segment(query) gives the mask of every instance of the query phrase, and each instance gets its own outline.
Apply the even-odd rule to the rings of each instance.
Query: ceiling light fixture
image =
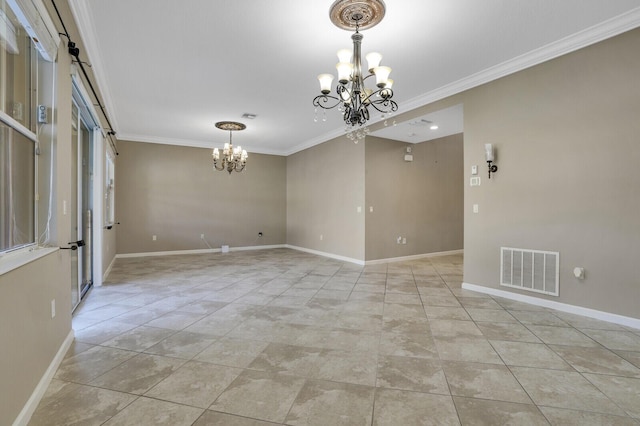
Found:
[[[316,108],[316,122],[318,108],[329,109],[337,107],[341,111],[348,131],[356,126],[362,127],[370,118],[370,106],[384,115],[397,111],[398,107],[397,103],[392,100],[393,94],[392,88],[393,80],[388,78],[392,68],[379,65],[383,55],[376,52],[368,53],[366,57],[368,64],[368,74],[363,77],[361,61],[361,43],[363,36],[358,30],[373,27],[381,21],[385,13],[385,3],[381,0],[336,0],[330,8],[330,20],[341,29],[356,31],[351,37],[353,44],[353,51],[342,49],[338,52],[339,63],[336,65],[339,83],[336,87],[336,96],[329,95],[334,77],[331,73],[318,75],[322,93],[313,99],[313,104]],[[369,133],[365,125],[364,130],[348,133],[351,139],[360,139]],[[365,80],[375,76],[376,85],[373,89],[365,87]]]
[[[241,172],[245,169],[248,156],[247,151],[242,149],[241,146],[233,147],[232,142],[232,132],[244,130],[247,126],[243,123],[228,121],[215,122],[215,126],[220,129],[229,131],[229,142],[225,144],[221,156],[218,148],[214,148],[212,153],[214,165],[214,168],[219,171],[227,170],[230,175],[232,171]]]

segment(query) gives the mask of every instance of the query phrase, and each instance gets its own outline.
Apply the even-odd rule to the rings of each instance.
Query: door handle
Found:
[[[82,247],[86,245],[85,241],[82,239],[74,242],[70,242],[67,244],[73,244],[79,246],[77,247]]]
[[[82,239],[80,240],[67,243],[72,246],[68,247],[60,247],[60,249],[70,250],[74,250],[74,251],[78,249],[78,247],[82,247],[86,245],[85,241]]]

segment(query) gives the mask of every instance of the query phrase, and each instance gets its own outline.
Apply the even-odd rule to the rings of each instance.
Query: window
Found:
[[[35,106],[37,102],[37,83],[38,53],[23,26],[4,0],[0,0],[0,254],[36,243],[36,141]]]
[[[34,172],[35,164],[35,143],[5,124],[0,123],[0,252],[18,248],[35,243],[35,220],[34,216],[35,194]]]
[[[34,120],[35,110],[33,106],[34,87],[32,67],[35,63],[36,52],[32,45],[31,39],[4,0],[0,0],[0,110],[27,129],[35,133]]]
[[[113,155],[108,149],[105,164],[105,213],[104,220],[107,227],[113,226],[115,222],[115,167]]]

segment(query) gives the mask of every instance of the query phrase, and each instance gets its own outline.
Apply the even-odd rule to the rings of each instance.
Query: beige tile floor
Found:
[[[451,256],[363,267],[286,249],[220,254],[119,259],[104,286],[92,290],[73,318],[76,339],[32,418],[30,425],[323,425],[446,425],[450,424],[577,425],[640,425],[640,330],[625,327],[462,290],[462,256]]]

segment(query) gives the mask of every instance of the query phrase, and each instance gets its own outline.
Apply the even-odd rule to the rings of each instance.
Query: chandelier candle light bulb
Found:
[[[366,55],[366,59],[368,63],[368,69],[369,73],[373,73],[376,67],[377,68],[378,67],[382,59],[382,55],[380,53],[376,52],[371,52]]]

